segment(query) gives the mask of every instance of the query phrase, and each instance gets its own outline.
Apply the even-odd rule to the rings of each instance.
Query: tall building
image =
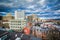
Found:
[[[26,20],[20,19],[13,19],[15,20],[10,20],[9,27],[10,25],[10,29],[15,30],[22,31],[22,30],[26,25]]]
[[[23,11],[16,10],[18,11],[15,11],[15,19],[14,20],[10,20],[9,27],[10,25],[10,29],[21,31],[26,25],[26,20],[24,19],[25,17],[25,11],[21,10]]]
[[[33,14],[29,16],[27,16],[27,20],[30,22],[36,22],[37,20],[37,15]]]
[[[28,22],[32,22],[33,18],[32,16],[27,16],[27,20]]]
[[[15,19],[24,19],[25,17],[25,11],[23,10],[21,11],[15,11]]]

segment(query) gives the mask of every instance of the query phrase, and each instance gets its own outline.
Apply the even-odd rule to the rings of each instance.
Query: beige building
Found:
[[[12,13],[9,13],[5,16],[3,16],[3,20],[8,20],[8,21],[15,18],[10,14]]]
[[[28,22],[32,22],[33,18],[32,16],[27,16],[27,18]]]
[[[19,20],[21,19],[13,19],[15,20],[10,20],[10,21],[9,25],[10,29],[15,30],[22,31],[22,30],[26,25],[26,20],[21,20],[23,19]]]
[[[28,22],[33,22],[38,20],[37,15],[33,14],[28,16],[27,17]]]
[[[37,15],[33,14],[32,13],[33,20],[37,18]]]
[[[10,14],[12,13],[7,13],[5,17],[4,15],[2,21],[4,27],[7,28],[9,28],[9,20],[11,20],[15,18]]]

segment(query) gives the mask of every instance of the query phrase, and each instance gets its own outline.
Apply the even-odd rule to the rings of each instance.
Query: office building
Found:
[[[22,30],[26,25],[26,20],[20,19],[13,19],[15,20],[10,20],[9,27],[10,25],[10,29],[21,31],[22,31]]]
[[[20,11],[16,10],[18,11],[15,11],[15,19],[24,19],[25,17],[25,11],[24,10]]]

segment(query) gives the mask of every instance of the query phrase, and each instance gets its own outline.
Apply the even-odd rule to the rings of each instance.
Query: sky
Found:
[[[29,15],[33,14],[33,13],[37,15],[39,18],[44,19],[60,19],[60,0],[0,0],[0,15],[4,16],[8,13],[12,13],[10,14],[14,15],[14,11],[17,10],[21,10],[19,11],[24,10],[25,10],[26,14],[25,12],[26,16]]]

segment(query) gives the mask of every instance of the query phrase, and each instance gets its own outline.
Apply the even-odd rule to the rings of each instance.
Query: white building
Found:
[[[15,11],[15,19],[24,19],[25,17],[25,11],[23,10],[21,11]]]
[[[17,30],[21,31],[26,25],[26,20],[20,19],[21,20],[17,19],[13,19],[15,20],[10,20],[9,27],[10,25],[10,29]]]
[[[15,12],[15,19],[14,20],[10,20],[9,27],[10,25],[10,29],[17,30],[21,31],[26,25],[25,15],[25,11],[24,10],[20,11],[18,10],[16,11]]]

